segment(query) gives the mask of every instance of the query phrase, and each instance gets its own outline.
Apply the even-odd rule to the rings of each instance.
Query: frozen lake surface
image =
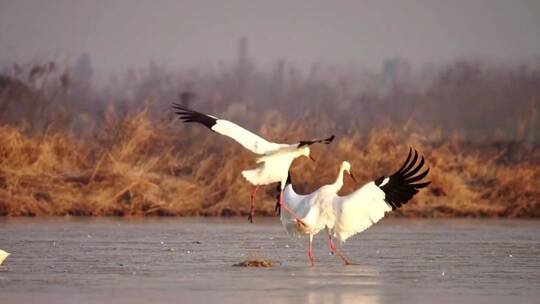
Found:
[[[491,303],[540,303],[540,221],[510,220],[432,220],[394,219],[386,220],[349,240],[341,251],[356,265],[342,266],[338,257],[329,255],[324,234],[318,235],[314,243],[315,267],[309,266],[307,256],[307,239],[290,239],[276,218],[256,218],[256,224],[249,224],[246,219],[166,218],[134,219],[100,218],[56,218],[46,219],[24,218],[0,218],[0,248],[12,253],[0,268],[0,303],[194,303]],[[279,262],[275,268],[240,268],[231,266],[249,257],[268,258]]]

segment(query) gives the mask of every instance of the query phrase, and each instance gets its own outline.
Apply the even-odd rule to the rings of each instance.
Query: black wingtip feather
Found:
[[[425,161],[423,156],[422,156],[419,164],[414,169],[410,171],[406,174],[405,173],[404,177],[407,178],[414,176],[423,166]]]
[[[177,114],[182,121],[186,123],[199,123],[211,129],[216,123],[217,119],[203,113],[192,110],[180,104],[174,103],[172,106],[175,110],[175,114]]]
[[[417,182],[421,180],[427,176],[429,172],[430,169],[428,167],[425,171],[420,174],[416,176],[414,176],[410,178],[406,179],[406,182],[410,184],[413,183]]]
[[[375,183],[385,194],[385,200],[392,208],[394,210],[407,203],[413,196],[417,194],[419,190],[428,186],[431,182],[431,181],[419,183],[414,183],[420,181],[427,176],[429,172],[429,168],[419,174],[416,174],[424,167],[425,160],[422,155],[420,162],[417,163],[418,159],[418,152],[414,149],[414,156],[411,160],[413,150],[411,147],[406,160],[400,168],[389,178],[388,182],[381,186],[384,179],[384,177],[377,179]]]
[[[407,165],[409,161],[411,156],[412,156],[412,148],[410,148],[409,153],[405,161],[401,167],[397,171],[397,172],[401,172]]]
[[[336,136],[332,135],[330,137],[323,139],[314,140],[308,141],[300,141],[297,146],[299,148],[303,146],[309,146],[316,143],[330,144],[334,139],[335,137]]]
[[[431,184],[431,181],[426,182],[417,184],[411,184],[411,186],[412,186],[416,189],[421,189],[426,187]]]
[[[405,174],[409,172],[414,166],[415,165],[417,160],[418,160],[418,153],[415,149],[414,151],[414,156],[413,158],[407,167],[400,172],[404,174]]]
[[[334,140],[335,136],[333,135],[332,134],[329,138],[325,139],[324,139],[323,143],[324,141],[324,144],[329,144]]]

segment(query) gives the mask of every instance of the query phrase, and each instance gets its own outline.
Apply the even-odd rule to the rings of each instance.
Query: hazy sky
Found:
[[[85,51],[90,54],[94,64],[100,68],[114,68],[145,64],[151,60],[176,66],[205,63],[228,62],[235,58],[237,41],[240,36],[248,36],[251,56],[258,63],[267,64],[283,58],[302,65],[317,62],[332,64],[356,63],[362,65],[379,66],[385,58],[397,56],[407,58],[414,65],[445,62],[460,57],[484,57],[493,60],[509,61],[526,60],[540,55],[540,0],[457,0],[439,1],[431,0],[405,1],[336,1],[324,0],[294,1],[256,1],[252,0],[202,1],[159,0],[155,1],[116,0],[109,1],[100,0],[0,0],[0,60],[23,60],[46,57],[50,54],[73,57]]]

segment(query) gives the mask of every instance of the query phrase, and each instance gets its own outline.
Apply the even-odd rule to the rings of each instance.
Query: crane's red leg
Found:
[[[284,210],[290,213],[292,217],[296,220],[298,224],[303,226],[306,227],[307,225],[292,211],[289,207],[284,204],[283,199],[283,191],[281,191],[280,194],[280,204],[281,210]]]
[[[251,197],[250,212],[248,218],[248,220],[251,222],[249,223],[253,223],[253,220],[255,213],[254,203],[257,190],[258,190],[258,186],[254,186],[256,187],[252,190]]]
[[[346,257],[339,252],[334,244],[330,233],[328,229],[327,228],[328,240],[328,244],[331,251],[334,255],[338,255],[342,260],[345,266],[346,265],[351,265],[351,264]]]
[[[308,257],[310,261],[312,267],[313,265],[314,267],[314,259],[312,251],[312,245],[313,235],[310,234],[309,236],[309,240]]]

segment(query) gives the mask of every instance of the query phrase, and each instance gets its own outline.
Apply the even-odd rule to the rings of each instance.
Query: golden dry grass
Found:
[[[485,67],[481,64],[458,62],[435,73],[426,88],[404,87],[397,83],[383,94],[375,87],[361,85],[380,83],[380,76],[366,74],[361,79],[343,74],[318,75],[314,72],[305,76],[292,68],[242,75],[233,67],[216,71],[193,70],[173,73],[155,66],[138,72],[133,72],[101,89],[93,90],[90,81],[54,64],[15,66],[10,75],[0,75],[0,215],[18,216],[67,215],[146,216],[183,216],[248,215],[250,186],[239,173],[255,165],[255,156],[231,140],[212,133],[199,125],[184,125],[171,115],[170,104],[174,100],[189,104],[196,100],[194,107],[233,120],[274,141],[290,142],[335,134],[337,139],[329,146],[313,145],[314,163],[304,158],[293,162],[292,174],[296,190],[307,193],[334,180],[340,161],[349,160],[360,183],[391,173],[400,166],[411,145],[425,155],[433,183],[403,208],[391,214],[399,216],[442,217],[540,217],[540,159],[537,97],[540,93],[540,63],[506,69]],[[258,192],[257,215],[274,215],[274,185],[265,187]],[[348,180],[341,193],[345,194],[360,186]],[[194,85],[202,95],[197,99],[185,88]],[[130,97],[120,94],[127,90]]]
[[[248,215],[250,185],[241,177],[240,170],[254,165],[254,156],[230,140],[210,132],[198,125],[190,126],[174,121],[151,122],[146,109],[135,115],[128,115],[115,126],[111,127],[109,145],[98,144],[90,139],[78,140],[68,134],[58,132],[41,136],[26,136],[18,127],[0,126],[0,214],[12,216],[72,215],[175,215],[184,216]],[[413,133],[388,129],[373,130],[366,138],[354,132],[342,134],[329,146],[312,146],[317,163],[303,158],[294,162],[292,169],[293,181],[300,192],[311,191],[334,180],[339,163],[343,160],[350,160],[357,179],[365,182],[384,174],[390,174],[399,167],[406,156],[409,144],[423,153],[431,169],[429,177],[434,183],[395,214],[404,216],[439,217],[462,216],[487,217],[540,217],[540,166],[534,161],[505,163],[501,160],[508,152],[506,147],[476,148],[468,146],[467,153],[459,152],[465,144],[456,139],[435,145]],[[271,138],[286,140],[310,137],[302,126],[314,123],[308,120],[289,125],[283,124],[278,112],[265,113],[260,131]],[[267,186],[260,192],[257,215],[273,215],[275,186]],[[351,192],[356,186],[348,179],[342,194]],[[538,150],[519,152],[527,154],[528,159],[538,159]],[[282,123],[268,125],[269,117]],[[279,136],[286,128],[290,138]]]

